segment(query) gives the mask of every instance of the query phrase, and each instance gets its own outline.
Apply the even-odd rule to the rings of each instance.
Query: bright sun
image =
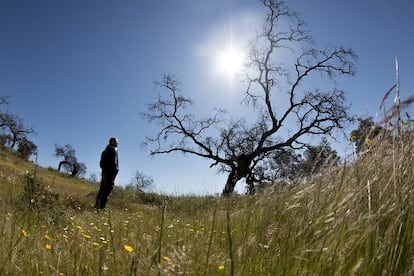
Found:
[[[217,70],[219,74],[225,74],[230,77],[233,78],[236,74],[241,72],[243,68],[243,55],[241,51],[231,46],[229,46],[223,51],[217,54],[216,61]]]

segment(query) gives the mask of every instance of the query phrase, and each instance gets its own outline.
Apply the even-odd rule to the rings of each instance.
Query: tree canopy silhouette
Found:
[[[181,93],[181,82],[172,75],[166,74],[161,81],[156,82],[162,92],[154,102],[149,104],[147,112],[143,114],[145,118],[160,125],[160,131],[155,135],[147,138],[145,144],[151,147],[150,151],[152,155],[176,152],[198,156],[212,161],[211,167],[217,166],[218,171],[229,174],[223,190],[223,195],[231,195],[238,181],[245,178],[248,185],[252,187],[264,179],[271,168],[268,164],[269,158],[274,158],[290,150],[299,150],[308,148],[311,136],[328,136],[338,129],[343,128],[345,123],[350,119],[344,91],[336,88],[334,79],[341,75],[354,75],[356,56],[352,50],[342,47],[330,46],[321,50],[314,48],[311,36],[301,18],[282,1],[274,0],[263,0],[262,3],[266,9],[266,15],[262,29],[251,43],[248,61],[245,70],[245,87],[243,103],[255,113],[255,119],[252,123],[244,118],[232,118],[223,110],[216,108],[211,116],[200,119],[186,111],[193,101]],[[321,80],[325,81],[321,87],[312,87],[316,80]]]
[[[66,170],[65,171],[69,172],[72,177],[75,177],[80,176],[86,173],[86,165],[83,163],[78,162],[75,150],[71,145],[67,144],[63,146],[57,145],[55,145],[55,156],[59,158],[59,157],[64,159],[60,161],[58,165],[58,171],[60,171],[62,167]]]
[[[22,158],[27,159],[37,151],[37,147],[32,141],[28,140],[28,135],[36,133],[32,127],[26,127],[22,118],[6,110],[7,111],[0,111],[0,144],[9,146],[9,148],[14,150],[17,144],[17,151]],[[8,105],[8,97],[4,96],[0,96],[0,106]]]

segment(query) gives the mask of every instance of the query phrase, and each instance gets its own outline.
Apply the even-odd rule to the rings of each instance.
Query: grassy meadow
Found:
[[[145,195],[145,200],[132,189],[119,188],[110,196],[107,213],[96,213],[92,207],[99,186],[83,180],[70,178],[51,169],[35,167],[32,163],[21,160],[5,149],[0,150],[0,275],[414,275],[414,140],[412,136],[393,143],[372,144],[370,150],[353,163],[334,168],[328,168],[323,174],[312,177],[306,184],[276,185],[254,196],[237,196],[226,198],[207,196],[177,196]]]

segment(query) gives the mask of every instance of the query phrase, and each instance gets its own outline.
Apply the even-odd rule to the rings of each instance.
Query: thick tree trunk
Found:
[[[233,193],[235,186],[238,181],[244,177],[251,175],[251,172],[250,165],[252,161],[252,157],[244,155],[242,155],[237,158],[237,167],[236,165],[232,166],[232,169],[227,179],[225,187],[222,194],[224,196],[229,196]]]
[[[230,196],[233,192],[236,184],[238,180],[237,177],[237,170],[233,168],[229,175],[227,179],[226,184],[222,193],[223,196]]]

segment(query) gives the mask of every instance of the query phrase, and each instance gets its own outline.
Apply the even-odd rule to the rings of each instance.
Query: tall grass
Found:
[[[414,205],[414,141],[412,136],[393,142],[374,145],[354,163],[331,169],[321,175],[315,176],[307,183],[286,186],[278,185],[254,196],[237,196],[228,198],[183,196],[158,198],[165,204],[145,204],[132,202],[134,197],[128,197],[120,190],[109,199],[109,213],[95,213],[92,208],[93,198],[85,195],[75,199],[59,190],[61,177],[56,176],[56,185],[50,189],[48,177],[33,178],[19,170],[0,171],[0,275],[104,275],[286,275],[412,275],[414,271]],[[39,191],[34,202],[31,197],[30,185]],[[121,201],[128,198],[131,202]]]

